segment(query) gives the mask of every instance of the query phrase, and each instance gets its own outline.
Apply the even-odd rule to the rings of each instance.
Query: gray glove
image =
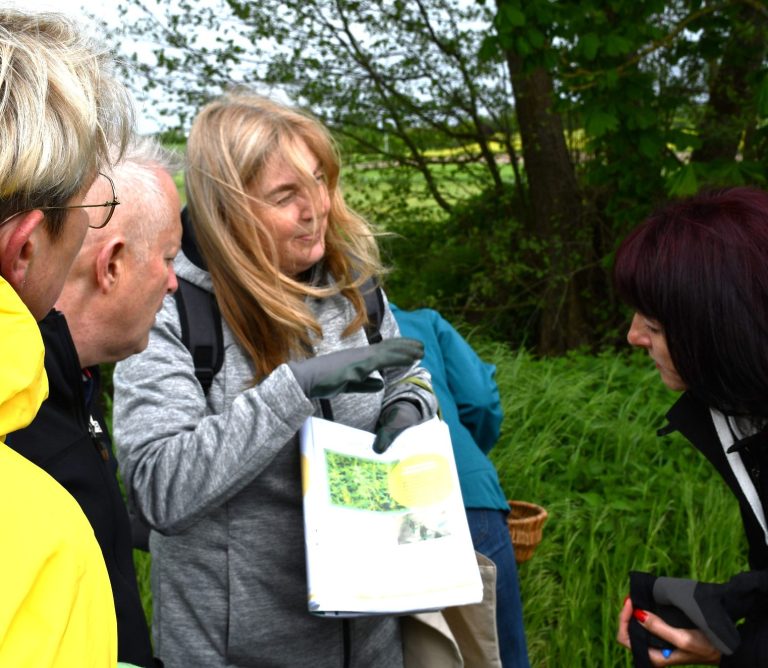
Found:
[[[424,419],[420,407],[412,401],[407,399],[400,399],[390,404],[382,410],[377,426],[376,437],[373,444],[373,450],[380,454],[386,451],[398,435],[406,429],[421,423]]]
[[[418,340],[406,338],[391,338],[376,344],[339,351],[303,360],[287,362],[302,389],[308,398],[330,398],[344,392],[377,392],[383,388],[383,380],[369,377],[374,371],[394,367],[409,367],[424,356],[423,344]]]

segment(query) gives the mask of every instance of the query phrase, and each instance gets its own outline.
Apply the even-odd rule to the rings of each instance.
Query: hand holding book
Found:
[[[391,403],[382,410],[377,427],[376,436],[373,445],[373,450],[380,455],[385,452],[396,438],[406,429],[421,423],[424,419],[420,407],[412,401],[407,399],[401,399]]]

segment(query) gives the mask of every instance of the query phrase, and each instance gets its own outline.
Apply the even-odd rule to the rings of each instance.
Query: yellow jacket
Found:
[[[74,499],[46,473],[6,446],[4,435],[26,426],[34,417],[48,390],[44,367],[44,350],[37,323],[8,283],[0,277],[0,540],[3,548],[0,552],[0,666],[19,668],[96,668],[116,666],[117,643],[115,613],[109,579],[101,552],[90,525]]]

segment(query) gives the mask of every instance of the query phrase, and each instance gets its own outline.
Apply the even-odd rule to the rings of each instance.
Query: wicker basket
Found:
[[[542,538],[542,528],[548,517],[547,511],[542,507],[532,503],[514,500],[509,500],[510,512],[507,520],[510,534],[515,550],[516,563],[523,563],[531,558]]]

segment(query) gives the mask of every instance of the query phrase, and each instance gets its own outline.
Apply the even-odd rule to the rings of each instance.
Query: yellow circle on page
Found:
[[[450,494],[452,487],[451,473],[447,459],[441,455],[431,454],[422,454],[405,458],[396,464],[390,472],[388,478],[389,492],[393,499],[403,506],[410,507],[431,505],[443,500]]]

